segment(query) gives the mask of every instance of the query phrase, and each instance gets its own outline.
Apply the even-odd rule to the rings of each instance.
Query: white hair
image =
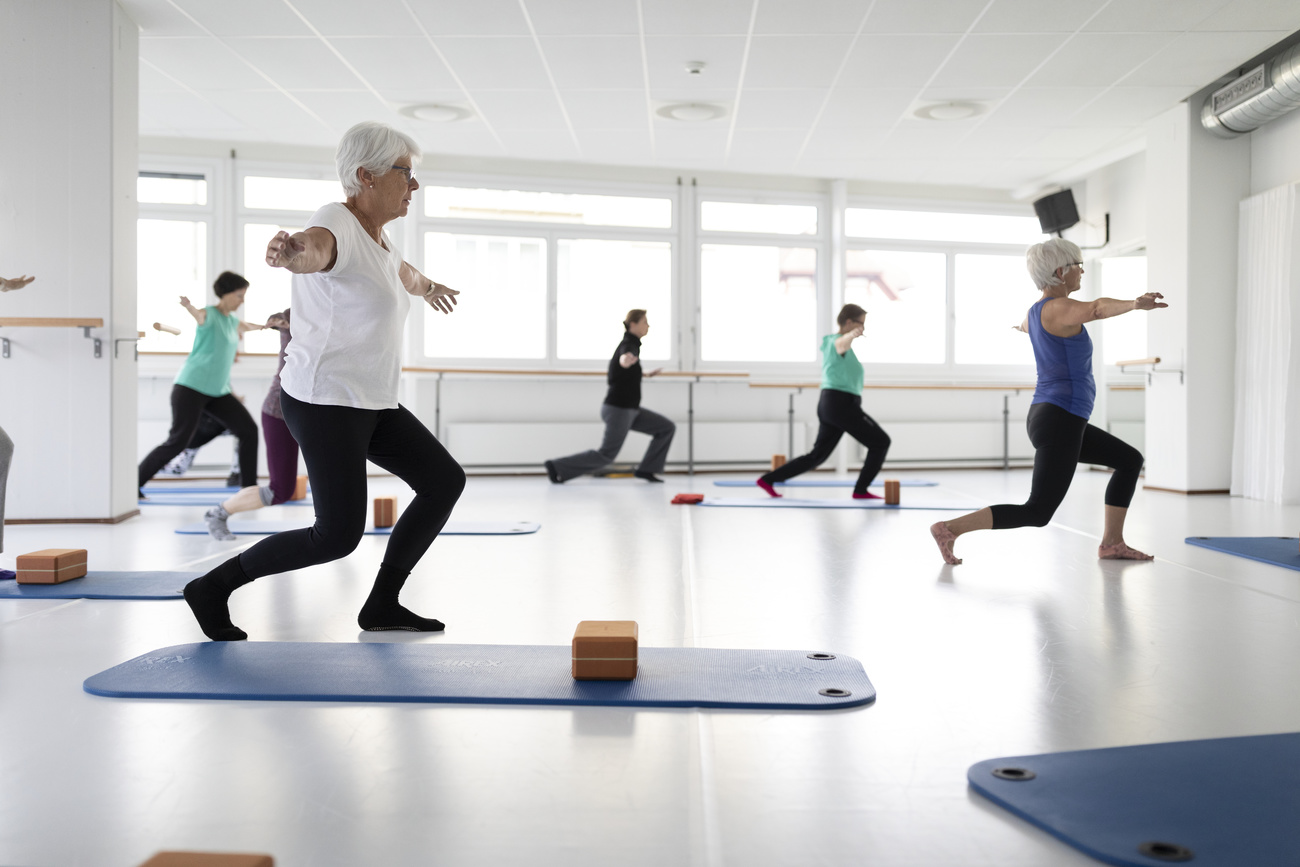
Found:
[[[377,177],[389,172],[396,160],[409,156],[413,166],[417,164],[422,154],[418,145],[407,135],[387,125],[372,120],[353,125],[340,140],[336,153],[336,166],[340,182],[348,196],[358,195],[363,188],[357,173],[358,168],[364,168]]]
[[[1082,261],[1082,251],[1074,242],[1060,238],[1053,238],[1029,248],[1026,253],[1026,265],[1036,287],[1040,289],[1062,284],[1062,280],[1056,276],[1056,271]]]

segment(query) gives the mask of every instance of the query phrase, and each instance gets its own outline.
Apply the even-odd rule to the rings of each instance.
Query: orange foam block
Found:
[[[901,488],[899,480],[892,480],[888,479],[884,481],[885,499],[886,505],[899,505],[901,501]]]
[[[395,524],[397,516],[397,496],[383,496],[374,498],[373,505],[373,523],[375,528],[384,528],[391,527]]]
[[[308,486],[308,477],[305,475],[299,475],[296,479],[295,488],[293,494],[289,499],[292,500],[301,500],[306,498]]]
[[[56,584],[83,577],[87,574],[88,555],[86,549],[46,549],[17,556],[16,577],[17,583],[32,584]]]
[[[274,860],[271,856],[263,854],[241,854],[165,851],[156,854],[139,867],[274,867]]]
[[[637,670],[637,625],[635,621],[583,621],[578,624],[572,642],[572,677],[578,680],[630,680],[635,678]]]
[[[679,493],[673,497],[671,504],[697,504],[702,502],[704,498],[704,494],[694,493]]]
[[[774,454],[771,459],[771,469],[773,471],[787,463],[787,459],[785,455],[781,454]]]

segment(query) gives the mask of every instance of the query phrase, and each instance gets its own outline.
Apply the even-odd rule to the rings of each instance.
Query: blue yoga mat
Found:
[[[824,710],[866,705],[876,694],[859,661],[847,656],[813,660],[808,651],[683,648],[639,648],[637,677],[631,681],[576,681],[570,676],[571,646],[414,644],[400,643],[212,642],[168,647],[146,654],[86,679],[85,691],[109,697],[154,698],[581,705],[609,705],[643,707],[710,707]],[[824,696],[818,690],[840,690]]]
[[[1091,856],[1109,864],[1143,866],[1182,861],[1201,867],[1294,867],[1300,854],[1300,733],[1179,742],[996,759],[977,763],[968,770],[968,781],[977,792]],[[1005,779],[994,774],[997,769],[1029,771],[1033,779]]]
[[[881,510],[938,510],[973,511],[976,507],[969,505],[922,505],[918,504],[886,505],[883,500],[823,499],[801,499],[787,496],[782,498],[762,497],[706,497],[700,505],[718,507],[761,508],[779,509],[784,508]]]
[[[238,492],[242,488],[229,486],[198,486],[178,484],[145,485],[142,489],[146,496],[162,493],[173,494],[198,494],[229,495]]]
[[[224,493],[149,492],[147,499],[138,500],[138,504],[142,506],[212,506],[219,505],[231,496]],[[277,505],[292,506],[310,506],[315,505],[310,497],[299,500],[290,500]]]
[[[540,528],[540,523],[528,522],[449,521],[439,535],[519,535],[536,533]],[[234,535],[267,535],[290,530],[302,529],[311,526],[309,522],[255,520],[241,520],[236,518],[228,521],[227,527]],[[206,523],[186,524],[174,530],[178,534],[209,535]],[[390,535],[393,529],[368,527],[363,533],[367,535]]]
[[[180,599],[184,585],[203,574],[202,572],[153,571],[96,571],[89,571],[85,577],[54,585],[20,584],[15,581],[0,581],[0,599],[124,599],[147,600]]]
[[[1184,540],[1188,544],[1290,569],[1300,571],[1300,540],[1296,537],[1189,537]]]
[[[797,478],[775,483],[774,487],[852,488],[857,484],[854,479],[840,479]],[[755,480],[749,479],[720,479],[713,482],[714,486],[727,487],[755,487]],[[931,487],[938,486],[938,482],[921,480],[900,480],[900,487]],[[877,480],[870,485],[871,488],[884,488],[883,480]]]

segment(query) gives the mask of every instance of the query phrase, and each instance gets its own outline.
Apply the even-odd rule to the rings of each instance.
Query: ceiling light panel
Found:
[[[1071,39],[1026,84],[1030,86],[1075,86],[1090,85],[1105,86],[1117,83],[1126,75],[1148,60],[1173,40],[1173,34],[1153,32],[1126,34],[1080,34]]]
[[[272,85],[238,59],[234,53],[215,39],[205,37],[201,38],[140,38],[140,56],[191,88],[201,91],[268,88]]]
[[[635,0],[525,0],[525,5],[538,35],[638,35],[639,31]]]
[[[518,0],[475,0],[471,2],[460,2],[444,0],[407,0],[418,19],[431,36],[528,36],[530,32]]]
[[[976,23],[973,33],[1071,33],[1077,30],[1093,15],[1106,4],[1107,0],[1069,0],[1065,2],[1045,2],[1041,0],[998,0]]]
[[[839,87],[919,87],[928,83],[935,70],[957,44],[959,36],[951,34],[930,35],[873,35],[861,37],[853,48],[838,83]]]
[[[225,40],[232,49],[267,75],[277,84],[289,90],[304,89],[347,89],[365,86],[318,38],[272,38],[232,38]]]
[[[753,36],[749,58],[743,87],[829,87],[835,79],[851,41],[851,36],[788,35],[784,36]]]
[[[472,94],[476,89],[535,89],[549,85],[545,68],[531,37],[505,37],[493,38],[471,37],[450,37],[437,39],[437,44],[455,73]]]
[[[1012,86],[1019,84],[1054,51],[1060,46],[1066,37],[1059,35],[985,35],[968,36],[952,56],[937,73],[931,83],[935,86],[969,86],[973,87]]]
[[[744,35],[748,33],[751,13],[755,0],[710,0],[703,2],[696,0],[652,0],[643,4],[643,13],[645,33],[656,35]]]
[[[215,35],[221,37],[236,37],[263,34],[274,34],[283,36],[312,35],[307,26],[282,2],[266,2],[262,0],[222,0],[216,3],[209,0],[175,0],[177,5]]]
[[[398,38],[366,37],[330,40],[343,57],[372,85],[388,96],[388,90],[420,90],[424,89],[459,92],[456,81],[439,58],[430,49],[427,41],[421,37],[406,36]],[[421,97],[418,101],[429,101],[429,97]]]
[[[641,61],[640,39],[633,36],[568,36],[540,38],[543,53],[558,88],[643,88],[645,79]]]
[[[983,9],[989,5],[989,0],[926,0],[922,3],[915,0],[877,0],[867,20],[863,32],[875,33],[963,33],[967,31]]]

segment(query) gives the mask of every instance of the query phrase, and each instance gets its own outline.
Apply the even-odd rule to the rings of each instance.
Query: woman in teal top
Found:
[[[851,347],[852,342],[863,334],[866,311],[858,305],[846,304],[837,316],[838,333],[825,336],[822,341],[823,373],[818,410],[820,426],[812,451],[785,464],[760,478],[756,484],[773,497],[780,497],[773,485],[815,468],[827,459],[846,432],[869,450],[853,491],[854,499],[879,499],[867,489],[883,465],[891,439],[873,419],[862,411],[863,368]]]
[[[173,420],[168,439],[149,453],[138,467],[138,483],[140,488],[188,445],[198,427],[204,410],[218,419],[238,439],[241,487],[257,485],[258,433],[256,423],[240,401],[231,394],[230,373],[241,334],[263,328],[240,320],[233,314],[242,305],[249,283],[240,275],[226,271],[213,283],[218,305],[197,309],[182,295],[181,304],[198,323],[191,353],[175,379],[171,397]]]

